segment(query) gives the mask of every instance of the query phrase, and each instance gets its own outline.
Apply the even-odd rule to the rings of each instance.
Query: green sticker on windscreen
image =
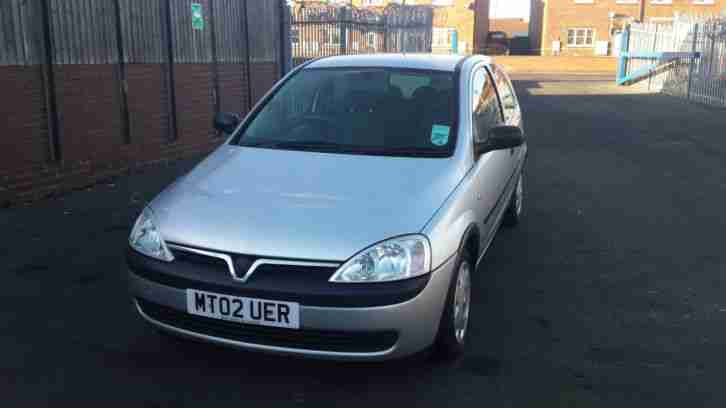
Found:
[[[443,146],[448,144],[450,132],[450,127],[443,125],[433,125],[431,135],[431,143],[437,146]]]

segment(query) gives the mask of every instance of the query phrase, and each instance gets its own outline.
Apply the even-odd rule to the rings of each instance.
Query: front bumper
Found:
[[[184,326],[163,318],[169,314],[153,314],[144,310],[144,305],[152,304],[161,307],[176,316],[186,316],[186,289],[163,284],[141,276],[129,268],[130,291],[136,302],[137,310],[143,318],[159,328],[186,337],[237,348],[326,359],[357,361],[385,360],[410,355],[423,350],[434,342],[455,264],[454,256],[431,274],[429,281],[420,293],[411,299],[401,303],[371,307],[345,307],[300,305],[300,323],[302,332],[361,334],[357,337],[369,336],[373,333],[395,333],[395,339],[388,348],[364,351],[334,351],[307,346],[286,347],[264,341],[242,341],[237,337],[224,335],[224,331],[213,331],[189,329],[200,325]],[[290,337],[300,336],[294,329],[287,332]],[[272,300],[280,300],[266,296],[252,296]],[[284,336],[285,332],[278,331],[273,335]]]

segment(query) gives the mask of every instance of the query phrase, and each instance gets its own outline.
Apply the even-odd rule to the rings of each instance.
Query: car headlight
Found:
[[[412,235],[391,239],[375,245],[363,251],[344,264],[333,276],[329,281],[336,283],[364,283],[387,282],[402,280],[424,275],[430,272],[431,253],[429,241],[424,235]]]
[[[160,232],[153,222],[153,213],[147,206],[138,218],[132,230],[129,240],[130,246],[137,251],[145,255],[161,260],[170,262],[175,259],[167,247],[162,237]]]

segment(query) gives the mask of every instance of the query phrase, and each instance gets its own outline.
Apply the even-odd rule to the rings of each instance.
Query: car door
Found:
[[[474,158],[475,162],[474,167],[475,192],[478,205],[477,214],[480,230],[480,248],[486,249],[496,231],[498,221],[503,211],[504,204],[507,200],[503,195],[506,185],[511,173],[511,157],[509,151],[491,151]],[[474,142],[485,141],[489,136],[490,129],[505,124],[494,82],[486,68],[482,66],[473,73],[472,82],[472,134]]]

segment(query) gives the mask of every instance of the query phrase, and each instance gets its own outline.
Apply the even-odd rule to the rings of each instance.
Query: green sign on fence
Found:
[[[204,30],[204,18],[202,4],[198,3],[192,3],[191,6],[192,28],[195,30]]]

